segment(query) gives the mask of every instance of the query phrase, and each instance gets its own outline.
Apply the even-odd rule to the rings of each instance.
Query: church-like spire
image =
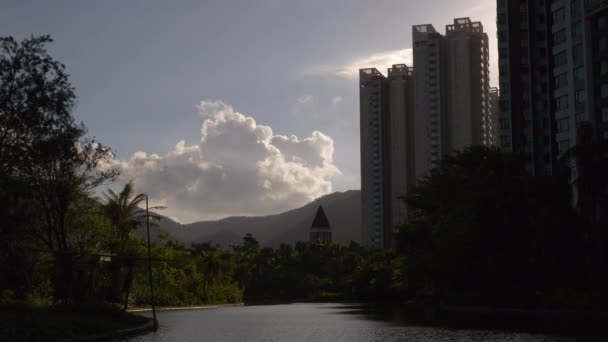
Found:
[[[323,209],[323,208],[320,204],[312,224],[311,228],[320,229],[331,229],[331,227]]]

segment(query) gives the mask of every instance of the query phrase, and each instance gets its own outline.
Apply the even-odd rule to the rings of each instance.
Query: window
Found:
[[[570,8],[571,6],[571,15],[574,16],[578,15],[580,7],[581,0],[572,0],[571,3]]]
[[[608,25],[608,18],[606,17],[602,17],[598,19],[597,24],[598,29],[605,29]]]
[[[563,73],[559,75],[554,77],[554,82],[556,90],[557,89],[564,87],[568,85],[568,80],[567,73]]]
[[[604,107],[603,109],[602,107],[602,121],[604,122],[608,122],[608,107]]]
[[[558,144],[558,153],[560,153],[561,154],[566,152],[569,148],[569,139],[564,139],[566,140],[559,141]]]
[[[497,24],[500,25],[506,24],[506,15],[502,14],[499,14],[497,17]]]
[[[556,67],[567,63],[567,55],[566,50],[565,50],[555,54],[554,58],[555,64]]]
[[[536,39],[540,41],[544,41],[545,39],[545,35],[543,31],[537,31],[536,34]]]
[[[568,96],[566,95],[565,95],[558,97],[556,100],[556,110],[561,111],[559,110],[564,110],[568,108]]]
[[[510,109],[509,102],[506,100],[500,100],[499,103],[499,107],[501,111],[508,111]]]
[[[585,103],[585,89],[576,91],[575,96],[575,103],[576,105],[580,105]]]
[[[572,36],[575,38],[581,37],[583,31],[582,22],[579,21],[573,24],[572,25]]]
[[[509,85],[508,87],[509,83],[507,82],[499,82],[500,86],[501,93],[504,94],[505,94],[506,91],[508,91]]]
[[[501,138],[501,144],[504,146],[510,146],[511,144],[511,137],[508,135],[502,135]]]
[[[608,39],[605,37],[604,37],[599,40],[599,50],[602,51],[607,50],[608,48]]]
[[[601,60],[600,70],[600,74],[603,75],[608,73],[608,61],[604,60],[602,62]]]
[[[573,47],[573,63],[575,64],[579,64],[583,62],[583,45],[581,44],[579,44]]]
[[[506,66],[504,65],[499,65],[499,72],[500,76],[506,76],[508,72],[508,70]]]
[[[586,121],[586,114],[583,112],[575,114],[575,120],[577,127],[581,122]]]
[[[585,78],[585,72],[584,67],[579,67],[574,69],[574,80],[577,81],[583,81]]]
[[[500,120],[500,128],[503,129],[509,129],[510,127],[510,122],[508,118],[504,118]]]
[[[608,84],[603,84],[601,88],[601,97],[604,98],[608,98]]]
[[[558,45],[565,42],[567,38],[565,29],[561,29],[563,30],[558,31],[553,34],[553,40],[555,45]]]
[[[565,19],[566,16],[566,12],[564,7],[562,7],[552,12],[554,13],[552,13],[553,24],[557,24],[561,22]]]
[[[569,130],[569,121],[567,117],[565,118],[559,119],[558,122],[557,133],[566,132]]]

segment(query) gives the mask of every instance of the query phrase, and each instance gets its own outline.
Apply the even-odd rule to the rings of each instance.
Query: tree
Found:
[[[235,273],[235,278],[245,290],[246,297],[251,296],[248,292],[251,288],[253,277],[253,273],[256,266],[255,262],[260,250],[259,242],[249,233],[242,238],[242,245],[236,245],[232,247],[233,249],[237,265]]]
[[[118,172],[109,167],[112,155],[108,148],[91,139],[85,139],[86,127],[75,122],[71,114],[75,101],[75,95],[64,66],[55,60],[47,53],[45,46],[52,41],[49,36],[30,37],[19,43],[10,37],[0,38],[0,176],[0,186],[3,191],[13,189],[12,184],[18,183],[24,186],[32,199],[31,207],[42,212],[42,220],[34,220],[26,224],[30,233],[45,244],[57,261],[56,296],[62,300],[72,298],[74,241],[70,239],[66,226],[66,216],[75,200],[106,181],[114,179]]]
[[[575,170],[572,176],[573,183],[576,187],[577,198],[576,205],[586,218],[590,220],[593,225],[599,225],[602,214],[605,215],[603,205],[608,197],[608,180],[606,176],[608,173],[608,143],[602,139],[594,139],[593,134],[593,128],[590,123],[582,123],[577,130],[578,142],[566,153],[562,159],[564,163],[574,162]]]
[[[48,55],[44,46],[52,41],[49,36],[27,38],[19,44],[11,37],[0,37],[0,175],[13,175],[18,174],[21,163],[31,161],[30,153],[37,142],[49,140],[58,136],[82,133],[83,128],[75,125],[70,112],[75,102],[75,94],[69,82],[64,66]]]
[[[224,253],[218,245],[214,245],[210,242],[205,242],[203,243],[193,243],[191,248],[193,256],[198,257],[199,263],[199,268],[203,273],[203,296],[206,300],[209,296],[209,286],[214,284],[213,283],[221,277],[226,268],[224,257]]]
[[[65,215],[76,194],[87,192],[116,175],[116,171],[102,166],[107,166],[112,156],[109,149],[93,140],[82,140],[86,132],[85,126],[76,123],[70,113],[75,103],[75,95],[64,66],[49,56],[45,48],[46,44],[52,42],[49,36],[30,37],[18,44],[12,37],[0,37],[0,174],[6,177],[22,179],[25,183],[31,185],[45,213],[46,227],[43,234],[38,234],[52,251],[67,250],[69,242],[65,229]]]
[[[534,305],[536,293],[564,284],[558,275],[573,271],[566,266],[569,262],[560,251],[569,245],[577,245],[579,234],[574,229],[575,216],[569,205],[569,194],[567,182],[563,177],[532,177],[526,173],[522,160],[495,148],[473,146],[445,158],[405,199],[410,213],[398,236],[398,248],[407,258],[406,269],[409,285],[419,293],[474,304],[501,304],[496,301],[512,304]],[[571,254],[569,258],[576,259],[576,254]]]
[[[146,211],[140,208],[142,204],[146,199],[147,195],[144,193],[135,194],[133,182],[129,181],[118,194],[109,188],[104,194],[105,200],[105,204],[103,205],[104,211],[111,222],[117,233],[117,237],[119,241],[126,241],[131,237],[133,231],[145,223]],[[158,221],[162,218],[155,214],[150,214],[151,219]],[[155,206],[148,208],[154,210],[163,209],[166,207],[160,206]]]
[[[119,295],[119,292],[124,293],[124,308],[126,309],[133,278],[133,270],[135,266],[136,250],[135,245],[128,242],[132,239],[132,234],[135,229],[144,224],[146,217],[146,210],[141,209],[140,206],[146,199],[147,195],[143,193],[135,194],[133,182],[129,181],[118,194],[109,188],[105,194],[104,192],[105,202],[103,205],[103,209],[116,233],[116,240],[112,247],[119,260],[112,260],[111,273],[111,283],[110,298],[117,299]],[[126,262],[127,272],[120,291],[119,290],[120,285],[119,276],[121,265]],[[161,220],[160,216],[153,214],[150,217],[157,221]],[[160,206],[156,206],[148,209],[156,210],[165,208]]]
[[[577,144],[570,149],[562,158],[562,164],[571,170],[570,180],[574,193],[575,206],[588,227],[588,257],[594,265],[588,272],[594,280],[588,279],[599,287],[604,287],[608,282],[608,273],[606,269],[608,262],[608,247],[607,243],[608,235],[605,228],[608,223],[608,180],[606,176],[608,172],[608,141],[599,137],[595,136],[593,126],[588,122],[584,122],[577,127]]]

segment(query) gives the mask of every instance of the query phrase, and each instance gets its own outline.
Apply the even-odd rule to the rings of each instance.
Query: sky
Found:
[[[117,185],[133,179],[138,191],[149,193],[152,203],[168,206],[164,214],[183,223],[238,215],[274,214],[297,207],[328,193],[360,188],[358,82],[358,68],[377,67],[383,74],[391,64],[405,63],[411,65],[411,25],[433,24],[440,33],[459,16],[481,21],[490,38],[491,84],[497,85],[495,0],[428,0],[424,1],[388,0],[239,0],[196,1],[118,0],[91,1],[1,0],[0,5],[0,35],[22,39],[32,35],[50,34],[54,40],[48,51],[65,65],[79,99],[73,115],[88,127],[88,135],[111,147],[115,155],[114,166],[122,172]]]

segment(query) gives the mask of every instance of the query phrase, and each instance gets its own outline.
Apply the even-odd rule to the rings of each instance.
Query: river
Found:
[[[352,342],[432,341],[471,342],[483,341],[494,342],[508,341],[513,342],[537,342],[603,341],[606,339],[590,337],[565,337],[491,330],[472,330],[422,326],[412,323],[402,311],[393,309],[389,310],[371,310],[364,306],[352,304],[292,304],[236,307],[186,311],[170,311],[157,313],[161,328],[156,332],[128,339],[127,342],[188,342],[192,341],[203,342],[298,342],[329,341]]]

